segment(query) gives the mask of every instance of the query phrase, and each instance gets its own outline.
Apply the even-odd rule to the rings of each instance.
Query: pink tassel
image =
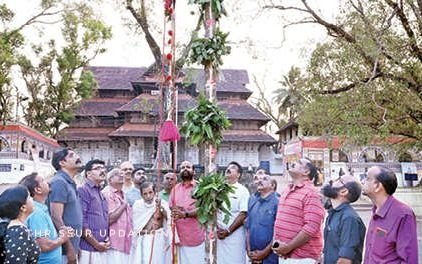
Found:
[[[166,142],[171,141],[176,141],[180,140],[180,135],[178,129],[172,120],[169,119],[164,122],[162,127],[160,131],[160,137],[159,135],[160,141]]]

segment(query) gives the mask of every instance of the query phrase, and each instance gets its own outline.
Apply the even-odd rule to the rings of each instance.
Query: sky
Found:
[[[257,90],[253,81],[255,77],[260,86],[266,89],[267,97],[271,97],[272,91],[280,87],[279,82],[292,66],[304,67],[316,43],[328,40],[326,32],[322,27],[310,24],[293,26],[283,29],[287,21],[297,21],[300,17],[297,12],[288,12],[274,11],[259,13],[260,7],[265,0],[227,0],[223,2],[227,7],[228,16],[221,19],[221,30],[231,32],[228,39],[232,48],[231,54],[225,57],[222,68],[239,69],[245,69],[249,72],[250,83],[247,87],[253,91]],[[133,21],[127,10],[117,4],[125,1],[111,0],[103,0],[100,4],[98,0],[89,2],[98,4],[97,14],[108,24],[112,26],[113,38],[106,43],[107,52],[96,57],[90,64],[96,66],[116,66],[133,67],[148,66],[154,61],[151,53],[142,35],[136,33],[126,25]],[[197,13],[197,6],[187,4],[188,0],[184,1],[178,0],[176,8],[176,38],[179,43],[186,43],[190,36],[189,32],[195,24],[195,17],[190,12]],[[11,0],[3,0],[16,14],[15,22],[18,24],[27,19],[37,10],[37,1]],[[339,0],[313,0],[309,3],[325,18],[332,21],[339,12]],[[33,42],[59,37],[60,32],[58,26],[37,26],[38,30],[28,29],[25,33]],[[162,1],[154,1],[150,11],[157,29],[162,25]],[[300,2],[296,0],[284,0],[283,3],[294,4]],[[156,39],[160,44],[162,33],[157,30]]]
[[[221,30],[230,32],[229,39],[232,49],[231,54],[224,57],[224,64],[222,68],[241,69],[248,70],[250,80],[255,75],[259,83],[271,91],[278,87],[278,82],[285,73],[294,65],[304,67],[316,43],[327,39],[326,32],[322,27],[314,25],[297,25],[283,30],[283,25],[288,21],[296,21],[299,17],[297,12],[285,13],[278,11],[258,13],[260,3],[254,0],[238,1],[242,5],[234,5],[226,0],[228,7],[228,16],[221,19]],[[91,64],[106,66],[146,66],[153,61],[150,51],[141,36],[135,37],[133,32],[124,27],[122,19],[116,17],[116,10],[110,5],[111,9],[102,9],[111,17],[115,17],[112,21],[115,37],[107,45],[108,52],[97,57]],[[185,44],[190,36],[189,31],[196,22],[189,13],[192,11],[196,12],[196,6],[185,4],[179,0],[176,7],[176,21],[177,27],[176,39]],[[338,11],[338,5],[337,0],[312,0],[312,5],[325,17],[333,20]],[[161,4],[155,7],[161,12]],[[254,85],[250,84],[249,89],[254,89]],[[120,14],[127,14],[127,10]],[[289,2],[298,2],[297,0],[293,0]],[[161,41],[161,36],[157,39]]]

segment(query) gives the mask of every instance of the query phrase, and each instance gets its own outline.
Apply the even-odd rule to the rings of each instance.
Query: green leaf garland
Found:
[[[190,139],[193,145],[211,145],[217,147],[222,143],[223,139],[222,131],[229,128],[231,125],[224,112],[215,104],[206,99],[202,94],[198,98],[198,106],[185,113],[184,121],[180,130],[183,136]]]
[[[204,176],[200,178],[198,183],[196,187],[193,192],[192,197],[196,200],[196,204],[198,220],[202,225],[213,224],[216,220],[215,216],[218,210],[221,210],[225,215],[223,222],[227,223],[230,216],[230,212],[226,209],[230,207],[230,202],[229,197],[230,193],[234,193],[235,191],[233,186],[227,183],[225,177],[221,174],[210,174]]]

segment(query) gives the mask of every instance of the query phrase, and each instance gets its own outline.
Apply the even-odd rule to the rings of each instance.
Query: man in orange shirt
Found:
[[[309,159],[299,159],[292,167],[289,171],[292,181],[283,192],[279,200],[277,215],[274,228],[274,237],[273,250],[279,257],[279,264],[292,264],[296,263],[307,264],[314,264],[320,257],[323,246],[322,231],[321,227],[324,217],[324,209],[321,202],[319,193],[312,182],[318,174],[315,166]]]

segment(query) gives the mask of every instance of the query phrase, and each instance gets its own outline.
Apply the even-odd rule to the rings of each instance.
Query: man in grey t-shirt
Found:
[[[58,171],[52,179],[50,183],[51,187],[51,191],[49,195],[50,211],[53,222],[57,230],[64,226],[69,226],[73,228],[75,232],[75,236],[70,240],[64,244],[63,257],[63,263],[68,263],[72,264],[77,262],[79,251],[79,243],[82,230],[82,209],[74,179],[82,167],[82,163],[78,155],[73,150],[65,148],[54,153],[52,161],[52,165]]]

